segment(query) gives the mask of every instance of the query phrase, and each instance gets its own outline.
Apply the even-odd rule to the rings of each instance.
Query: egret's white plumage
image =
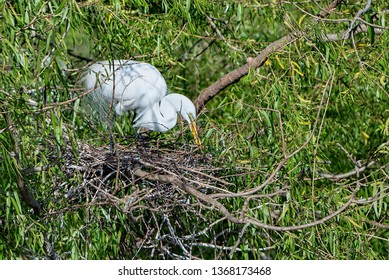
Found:
[[[180,94],[168,94],[166,82],[160,72],[153,66],[147,63],[138,62],[129,60],[114,60],[97,62],[89,66],[83,79],[85,86],[87,90],[93,90],[92,94],[92,102],[98,103],[102,102],[107,104],[102,105],[108,109],[109,105],[108,101],[112,103],[117,114],[121,115],[129,110],[134,110],[136,115],[133,124],[134,127],[145,128],[155,131],[166,132],[175,126],[177,122],[177,113],[180,113],[189,124],[197,145],[202,145],[197,135],[196,126],[194,122],[196,118],[196,110],[194,104],[186,97]]]
[[[184,119],[190,124],[193,122],[196,117],[196,112],[194,104],[186,97],[180,94],[169,94],[165,96],[159,101],[155,103],[150,107],[145,110],[140,108],[136,109],[136,117],[133,124],[134,127],[143,127],[152,130],[161,132],[165,132],[169,130],[175,126],[177,122],[177,112],[181,114]]]

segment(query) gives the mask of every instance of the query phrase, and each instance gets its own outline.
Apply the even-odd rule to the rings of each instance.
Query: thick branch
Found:
[[[268,45],[256,58],[252,58],[248,59],[246,64],[234,70],[222,77],[214,83],[200,93],[200,94],[194,102],[195,105],[198,112],[205,106],[205,104],[220,92],[227,87],[239,81],[243,77],[249,73],[250,68],[256,69],[263,65],[269,56],[273,53],[289,44],[298,38],[298,34],[292,33],[294,34],[289,34],[274,42]]]

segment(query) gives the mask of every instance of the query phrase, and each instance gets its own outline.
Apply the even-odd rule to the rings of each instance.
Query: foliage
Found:
[[[36,1],[0,1],[0,175],[0,259],[144,259],[155,258],[252,259],[389,259],[388,177],[389,129],[388,84],[389,42],[387,2],[383,0],[376,1],[362,16],[354,18],[366,3],[347,1],[337,7],[323,21],[317,18],[332,1],[308,1],[298,4],[293,1],[227,1],[179,0]],[[94,121],[82,110],[84,93],[79,83],[80,75],[87,63],[80,56],[101,60],[123,58],[150,62],[161,70],[172,92],[182,93],[194,99],[206,88],[231,71],[245,64],[271,43],[290,33],[299,34],[293,42],[271,54],[264,64],[222,91],[206,105],[198,120],[210,174],[227,183],[221,186],[236,194],[265,184],[257,197],[223,198],[218,200],[232,213],[238,213],[245,206],[249,217],[280,229],[273,230],[256,224],[238,224],[227,219],[218,211],[188,194],[185,202],[170,200],[162,195],[155,200],[139,202],[138,220],[109,202],[89,204],[93,198],[86,188],[84,175],[67,164],[81,164],[86,145],[108,149],[109,134],[104,124]],[[184,151],[192,140],[177,127],[171,132],[161,135],[152,134],[166,147]],[[114,130],[116,141],[122,145],[134,146],[130,115],[116,120]],[[136,184],[121,186],[113,180],[111,184],[121,189],[115,195],[123,199],[139,188],[143,191],[155,188],[153,184],[136,180]],[[349,201],[350,205],[329,220],[295,230],[281,230],[285,227],[309,224],[334,213]],[[355,37],[341,37],[355,19],[355,25],[366,26],[366,33],[355,29]],[[40,211],[26,203],[23,187],[43,206]],[[182,194],[171,186],[169,199]],[[79,190],[81,195],[71,197],[71,190]],[[341,177],[354,169],[353,175]],[[151,141],[154,148],[159,141]],[[190,254],[182,250],[190,247]],[[370,163],[369,168],[360,168]]]

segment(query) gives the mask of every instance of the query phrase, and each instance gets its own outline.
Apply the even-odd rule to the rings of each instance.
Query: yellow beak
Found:
[[[190,124],[190,129],[194,138],[195,142],[195,143],[200,149],[201,151],[202,149],[202,144],[200,139],[198,135],[196,123],[193,119]]]

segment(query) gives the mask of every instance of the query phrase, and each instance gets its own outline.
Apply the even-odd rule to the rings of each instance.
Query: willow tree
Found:
[[[20,0],[0,3],[0,66],[0,167],[2,178],[0,185],[0,258],[109,259],[230,259],[387,259],[389,250],[388,209],[388,143],[389,125],[388,90],[389,40],[387,23],[388,11],[386,1],[285,1],[143,1],[32,1]],[[165,134],[151,133],[147,144],[137,141],[131,126],[132,115],[115,118],[113,130],[116,151],[109,151],[109,107],[106,116],[96,115],[93,108],[86,109],[89,92],[84,90],[80,81],[84,68],[93,60],[131,59],[151,63],[161,71],[171,91],[186,95],[194,101],[199,114],[198,124],[204,149],[197,148],[184,124]]]

